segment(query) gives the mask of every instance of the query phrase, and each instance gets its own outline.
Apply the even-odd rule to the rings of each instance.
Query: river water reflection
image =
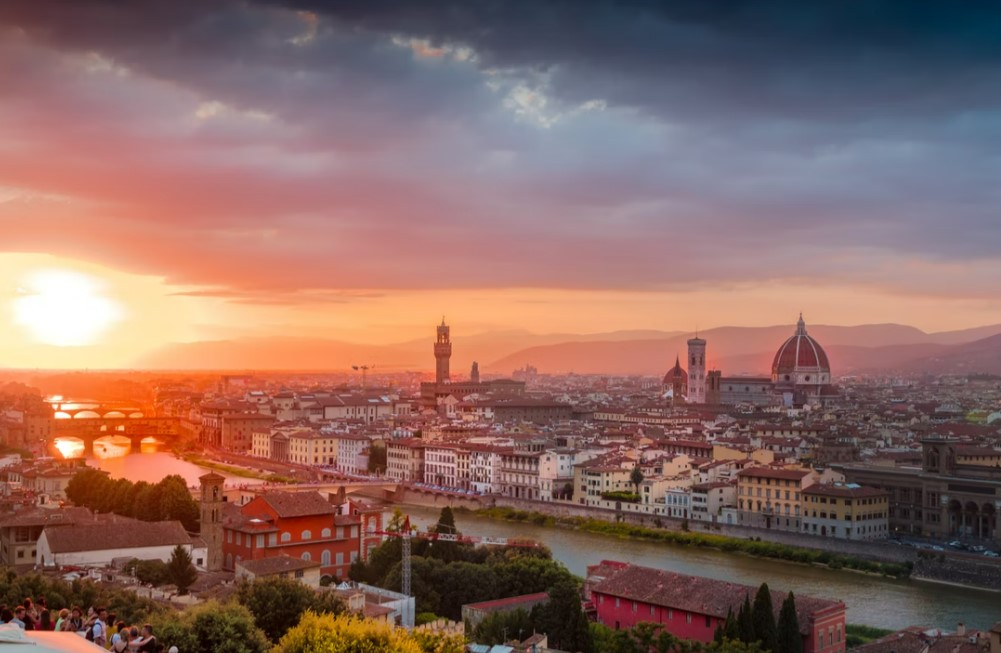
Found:
[[[144,446],[143,453],[127,453],[123,455],[90,457],[86,460],[88,465],[108,472],[113,479],[124,478],[134,482],[143,481],[156,483],[166,476],[176,474],[184,478],[189,487],[199,485],[199,477],[210,471],[213,471],[175,457],[172,453],[160,451],[147,451]],[[263,481],[240,477],[216,471],[227,478],[227,485],[239,483],[247,485],[258,484]]]
[[[457,511],[456,520],[459,530],[469,535],[532,538],[542,542],[575,574],[584,576],[587,567],[608,558],[640,565],[756,586],[765,581],[774,588],[845,601],[848,622],[893,629],[914,625],[923,625],[954,629],[958,622],[964,622],[968,627],[986,629],[1001,620],[1001,593],[978,590],[914,580],[892,580],[840,570],[831,570],[709,550],[657,543],[618,539],[614,537],[520,523],[503,522]],[[422,528],[437,521],[440,510],[405,507],[413,522]]]

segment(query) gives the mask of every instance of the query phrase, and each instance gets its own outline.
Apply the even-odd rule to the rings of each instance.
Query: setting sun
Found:
[[[103,332],[123,317],[123,310],[117,302],[102,295],[102,288],[96,280],[81,273],[62,270],[47,270],[33,274],[18,291],[19,296],[14,302],[15,322],[27,329],[35,340],[47,344],[61,346],[77,346],[93,344]]]

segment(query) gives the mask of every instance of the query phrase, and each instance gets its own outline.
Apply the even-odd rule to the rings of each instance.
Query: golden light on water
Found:
[[[78,438],[61,437],[54,440],[54,446],[65,459],[84,457],[86,448],[84,441]]]

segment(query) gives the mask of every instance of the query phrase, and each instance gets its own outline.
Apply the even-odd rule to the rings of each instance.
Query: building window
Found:
[[[304,540],[310,540],[311,538],[311,531],[309,530],[303,530],[301,534],[301,539]]]
[[[338,552],[337,551],[335,561],[336,559],[335,565],[340,566],[344,564],[344,556],[343,552]]]
[[[257,535],[256,538],[256,542],[255,546],[258,548],[263,548],[264,546],[264,535]]]
[[[330,566],[331,562],[331,555],[329,550],[324,550],[321,555],[321,564],[324,566]]]
[[[330,528],[323,528],[321,532],[321,537],[324,538],[330,538],[332,532]]]
[[[619,608],[620,606],[620,600],[617,596],[615,600],[615,608]]]
[[[294,574],[295,578],[300,579],[304,577],[304,570],[296,570]]]
[[[285,532],[281,533],[281,540],[283,543],[292,541],[291,540],[291,534],[288,532]]]
[[[309,552],[306,552],[302,553],[301,558],[304,561],[311,561],[311,555]]]
[[[705,617],[705,627],[710,629],[711,625],[711,618],[708,614]]]
[[[687,624],[691,624],[692,620],[692,613],[690,612],[686,612],[686,622]]]

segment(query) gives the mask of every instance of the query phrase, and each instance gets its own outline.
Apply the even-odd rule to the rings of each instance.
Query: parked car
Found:
[[[987,550],[985,546],[979,545],[973,545],[968,549],[974,552],[981,553],[982,553]]]
[[[1001,555],[997,552],[989,550],[983,552],[983,555],[989,557],[996,558],[1001,557]]]
[[[958,541],[952,541],[947,544],[950,547],[958,549],[965,549],[966,547],[964,544]]]
[[[934,551],[940,551],[938,552],[944,551],[944,548],[938,545],[933,545],[929,548]]]

